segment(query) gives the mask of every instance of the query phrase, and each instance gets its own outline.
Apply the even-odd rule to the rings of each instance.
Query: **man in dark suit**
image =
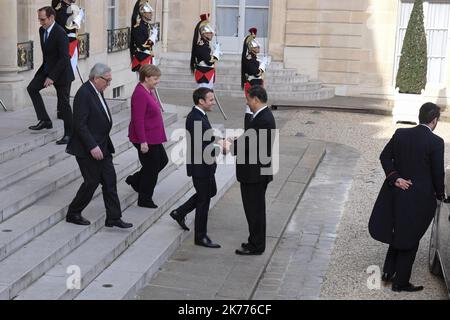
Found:
[[[273,180],[273,174],[271,166],[272,161],[272,151],[275,135],[276,124],[273,116],[267,105],[267,92],[262,86],[256,85],[248,89],[247,104],[253,113],[253,117],[243,135],[234,141],[232,152],[236,156],[236,173],[237,179],[240,183],[241,195],[245,213],[249,228],[249,235],[247,243],[242,243],[241,247],[234,252],[240,255],[259,255],[263,253],[265,249],[266,227],[266,213],[265,196],[268,184]]]
[[[32,101],[39,121],[37,125],[28,127],[31,130],[51,129],[53,126],[44,104],[40,91],[44,88],[54,85],[57,93],[58,103],[57,109],[60,110],[64,123],[64,137],[56,142],[58,144],[67,144],[72,128],[72,111],[69,103],[71,83],[74,79],[74,77],[70,63],[69,50],[69,41],[66,33],[63,28],[55,22],[55,12],[52,7],[48,6],[38,10],[38,16],[41,26],[39,30],[41,46],[43,54],[43,63],[28,86],[27,90]]]
[[[210,112],[215,104],[215,100],[213,90],[208,88],[203,87],[194,91],[193,98],[195,105],[192,110],[188,115],[186,120],[187,140],[187,175],[192,177],[194,186],[196,193],[183,204],[169,214],[183,229],[189,231],[185,223],[185,216],[195,209],[195,244],[201,246],[212,248],[220,248],[219,244],[213,243],[207,234],[207,224],[209,207],[211,198],[215,196],[217,192],[215,177],[216,167],[215,159],[218,149],[213,147],[216,139],[212,134],[208,136],[207,132],[211,133],[212,128],[207,117],[206,112]],[[221,146],[223,146],[224,141],[218,139],[217,143]]]
[[[109,85],[112,80],[111,69],[104,64],[98,63],[90,70],[89,80],[80,87],[74,99],[74,129],[69,141],[66,151],[75,156],[83,177],[84,181],[73,200],[69,206],[66,218],[66,222],[82,225],[90,225],[89,221],[82,217],[81,213],[90,202],[97,187],[101,183],[106,212],[105,226],[109,227],[130,228],[132,224],[121,221],[121,209],[116,186],[116,175],[112,160],[112,155],[115,151],[109,135],[112,125],[111,113],[103,96],[103,92]]]
[[[390,245],[384,263],[382,281],[387,282],[392,281],[392,291],[421,291],[424,286],[415,286],[409,282],[413,265],[420,240],[428,228],[434,216],[437,204],[436,199],[444,200],[445,196],[444,181],[444,140],[433,133],[440,116],[439,107],[433,103],[425,103],[421,108],[419,114],[419,125],[413,128],[398,129],[385,147],[380,156],[381,163],[386,175],[386,179],[381,189],[373,209],[369,223],[369,232],[374,239]]]

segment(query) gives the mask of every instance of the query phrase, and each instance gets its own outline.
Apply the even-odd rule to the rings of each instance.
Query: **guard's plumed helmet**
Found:
[[[199,31],[200,35],[202,35],[206,33],[215,33],[214,29],[213,28],[210,24],[209,20],[208,20],[210,15],[208,14],[202,14],[200,17],[201,21],[199,25]]]
[[[260,44],[259,43],[256,39],[257,30],[256,28],[252,28],[248,30],[250,34],[249,34],[246,39],[246,43],[247,45],[248,51],[251,51],[256,48],[260,48]]]
[[[149,2],[144,1],[146,2],[142,2],[139,8],[139,12],[140,14],[149,13],[153,13],[154,11],[154,10],[151,5],[150,6]]]

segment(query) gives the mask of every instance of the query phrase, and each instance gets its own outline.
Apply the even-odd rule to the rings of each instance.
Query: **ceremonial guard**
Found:
[[[210,14],[202,14],[200,17],[201,21],[197,24],[194,32],[191,56],[190,68],[194,74],[198,87],[205,87],[213,89],[215,80],[215,64],[220,58],[222,54],[219,43],[215,43],[214,47],[211,43],[215,33],[208,19]]]
[[[252,86],[257,85],[263,86],[264,82],[263,78],[268,64],[268,60],[266,56],[259,60],[257,55],[260,53],[260,45],[256,39],[257,29],[252,27],[249,31],[250,34],[245,38],[243,46],[241,65],[241,86],[244,91],[246,96],[248,95],[248,91]],[[253,114],[248,106],[246,106],[244,125],[244,128],[247,129],[249,122],[252,120]]]
[[[135,5],[132,17],[132,28],[130,42],[130,52],[132,60],[132,71],[137,72],[140,70],[141,66],[148,64],[155,64],[154,59],[153,46],[156,44],[158,36],[158,28],[151,23],[154,10],[147,0],[138,0]]]
[[[84,11],[79,6],[75,4],[76,0],[52,0],[52,6],[55,10],[56,14],[56,21],[66,32],[69,38],[69,53],[71,61],[72,68],[75,76],[77,72],[78,54],[79,56],[78,47],[78,31],[81,27],[81,24],[84,17]]]

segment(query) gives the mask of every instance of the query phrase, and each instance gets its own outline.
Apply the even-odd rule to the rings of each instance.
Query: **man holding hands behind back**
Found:
[[[440,108],[433,103],[428,102],[421,107],[419,113],[419,125],[415,127],[398,129],[383,150],[380,156],[380,160],[386,177],[375,204],[369,222],[369,232],[374,239],[389,245],[384,265],[382,280],[387,283],[392,281],[392,290],[410,292],[423,290],[423,286],[415,286],[409,282],[413,265],[420,240],[428,228],[434,216],[437,205],[436,199],[444,200],[445,196],[444,175],[444,140],[433,133],[440,116]]]

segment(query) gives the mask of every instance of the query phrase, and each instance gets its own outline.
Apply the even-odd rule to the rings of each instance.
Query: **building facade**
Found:
[[[403,39],[413,2],[408,0],[152,0],[152,4],[155,10],[154,19],[160,25],[160,41],[155,49],[157,57],[163,57],[165,53],[190,52],[194,27],[201,13],[209,12],[224,52],[230,54],[240,54],[243,39],[250,27],[258,27],[258,36],[264,47],[262,51],[272,56],[273,61],[283,62],[286,68],[295,68],[300,73],[320,81],[325,85],[334,87],[337,95],[392,98],[394,94],[395,78]],[[80,34],[83,55],[78,67],[85,81],[89,70],[96,62],[103,62],[112,66],[114,79],[105,96],[112,98],[129,98],[138,77],[130,71],[130,59],[128,49],[128,41],[131,13],[136,0],[78,0],[77,4],[86,10],[86,18]],[[0,11],[9,13],[0,22],[0,97],[10,110],[32,105],[25,89],[42,60],[38,32],[37,8],[50,4],[50,0],[0,0]],[[448,57],[449,53],[449,33],[450,1],[440,0],[424,0],[425,25],[428,45],[428,81],[425,93],[431,101],[447,105],[450,85]],[[78,76],[72,87],[73,95],[81,82]]]

